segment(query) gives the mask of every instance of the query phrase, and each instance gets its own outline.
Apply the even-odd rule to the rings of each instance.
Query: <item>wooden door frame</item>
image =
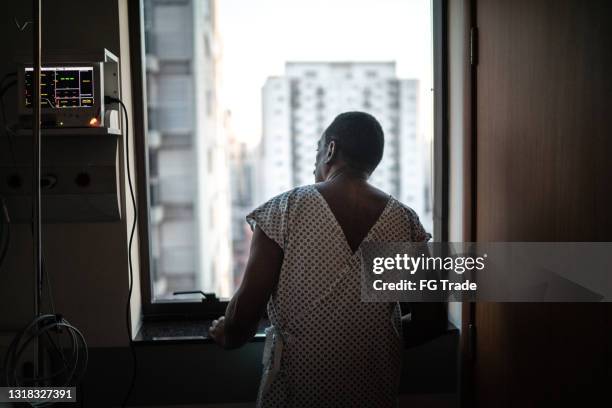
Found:
[[[464,22],[465,26],[467,54],[469,70],[466,70],[464,78],[466,91],[463,96],[464,112],[463,124],[465,153],[463,163],[465,177],[463,181],[464,219],[463,238],[464,242],[473,242],[477,241],[477,107],[477,79],[478,51],[477,0],[464,0],[463,4],[466,18]],[[459,393],[460,407],[475,407],[474,365],[476,357],[476,330],[475,321],[477,304],[473,302],[463,302],[462,307],[461,318],[460,359]]]
[[[449,183],[450,115],[449,84],[451,80],[462,80],[462,96],[463,114],[461,118],[463,139],[457,142],[463,145],[462,170],[464,177],[461,188],[462,192],[458,199],[463,200],[463,212],[459,215],[463,218],[462,242],[476,241],[476,164],[475,160],[476,156],[476,100],[477,30],[471,29],[476,27],[476,0],[433,0],[434,60],[434,86],[437,90],[434,103],[435,126],[434,149],[435,175],[434,190],[436,207],[434,213],[434,230],[436,241],[445,242],[449,241],[449,202],[450,198]],[[472,407],[474,400],[474,386],[473,379],[475,351],[475,329],[474,325],[476,305],[472,303],[463,303],[461,309],[461,331],[458,361],[459,369],[458,398],[460,407]],[[465,61],[460,62],[465,66],[462,78],[451,78],[449,68],[450,48],[450,19],[455,18],[450,13],[449,1],[458,1],[462,11],[461,22],[462,26]]]

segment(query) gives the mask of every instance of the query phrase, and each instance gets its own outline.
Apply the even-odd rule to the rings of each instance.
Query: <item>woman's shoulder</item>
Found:
[[[255,210],[272,207],[280,208],[284,210],[288,210],[291,206],[302,200],[306,197],[310,197],[313,195],[314,185],[306,185],[302,186],[299,186],[283,192],[276,195],[259,205]]]
[[[426,231],[425,230],[416,211],[409,206],[393,197],[389,198],[393,201],[393,211],[395,214],[395,222],[400,222],[406,225],[410,231],[411,241],[421,242],[422,241],[427,241],[431,238],[431,234]]]
[[[269,199],[268,202],[273,201],[289,201],[293,199],[299,198],[312,195],[314,188],[315,190],[314,184],[309,184],[311,185],[306,185],[295,187],[291,189],[278,194]]]
[[[407,217],[413,219],[419,220],[419,217],[415,210],[406,204],[391,196],[391,200],[393,200],[395,205],[395,207],[399,212],[403,214]]]

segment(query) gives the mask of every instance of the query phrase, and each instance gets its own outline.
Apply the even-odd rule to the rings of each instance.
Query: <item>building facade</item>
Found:
[[[286,64],[285,76],[268,78],[263,88],[263,135],[261,151],[262,180],[257,198],[259,202],[296,186],[314,183],[313,174],[317,142],[324,130],[339,113],[355,110],[368,112],[378,119],[385,133],[385,149],[383,159],[371,178],[372,183],[415,209],[426,222],[429,210],[427,199],[429,188],[426,164],[428,148],[418,133],[418,80],[398,79],[394,62],[290,62]]]
[[[228,153],[222,124],[217,111],[217,92],[219,84],[217,69],[219,54],[215,18],[215,2],[211,0],[145,0],[145,37],[148,116],[148,137],[151,257],[151,263],[154,294],[157,298],[172,298],[172,292],[179,290],[201,290],[229,295],[230,289],[231,263],[229,177]]]

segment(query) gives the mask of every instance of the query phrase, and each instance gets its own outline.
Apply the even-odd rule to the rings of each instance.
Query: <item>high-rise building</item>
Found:
[[[356,110],[368,112],[378,119],[385,133],[385,146],[384,157],[372,177],[372,183],[415,209],[427,221],[428,206],[426,198],[429,190],[426,164],[427,145],[418,134],[418,80],[398,79],[394,62],[290,62],[286,64],[284,76],[268,78],[263,88],[263,108],[262,173],[263,181],[257,199],[260,202],[295,186],[314,183],[313,174],[317,141],[326,127],[341,112]]]
[[[237,138],[231,127],[231,115],[228,111],[226,118],[226,131],[228,136],[230,163],[231,206],[232,230],[231,234],[232,242],[233,287],[236,288],[242,280],[249,254],[252,232],[244,217],[255,207],[255,186],[257,161],[256,150]]]
[[[229,168],[227,147],[220,118],[217,112],[217,93],[219,82],[217,70],[219,56],[214,0],[145,0],[145,44],[147,68],[148,138],[150,196],[151,264],[155,297],[172,297],[172,292],[179,290],[196,290],[213,291],[228,297],[230,290],[231,262],[229,186]]]

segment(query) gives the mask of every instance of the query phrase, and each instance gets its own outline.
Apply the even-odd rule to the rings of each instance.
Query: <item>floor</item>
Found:
[[[457,408],[458,406],[455,394],[424,394],[422,395],[402,395],[399,399],[399,408],[407,407],[414,408]],[[237,404],[202,405],[185,405],[163,406],[139,407],[142,408],[254,408],[254,403],[239,403]]]

